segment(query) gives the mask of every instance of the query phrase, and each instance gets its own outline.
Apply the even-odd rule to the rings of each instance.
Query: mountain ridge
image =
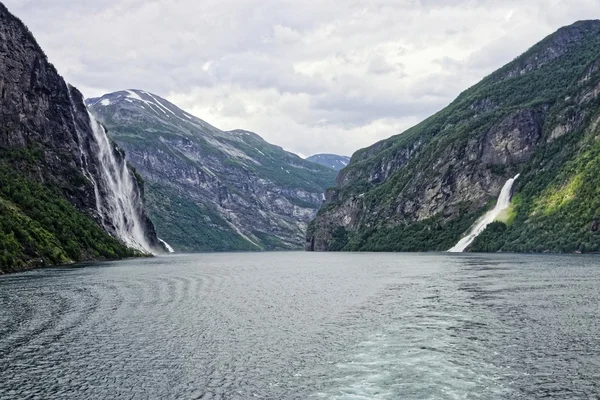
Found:
[[[128,160],[146,180],[150,215],[157,225],[158,234],[177,250],[200,251],[295,249],[302,248],[306,226],[322,202],[324,190],[333,184],[335,171],[310,162],[267,142],[255,133],[240,129],[229,131],[223,131],[186,112],[162,97],[143,90],[131,89],[110,93],[86,101],[92,112],[106,126],[111,137],[126,150]]]
[[[346,156],[342,156],[334,154],[328,153],[318,153],[320,154],[315,154],[306,158],[306,160],[317,163],[338,171],[346,167],[350,161],[350,157]]]

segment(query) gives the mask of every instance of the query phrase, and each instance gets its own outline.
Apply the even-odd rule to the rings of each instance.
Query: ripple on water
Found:
[[[164,258],[93,264],[80,268],[50,269],[0,277],[0,398],[128,398],[299,399],[316,398],[339,399],[472,399],[589,398],[599,392],[599,273],[595,258],[493,255],[321,254],[273,253],[180,255]]]

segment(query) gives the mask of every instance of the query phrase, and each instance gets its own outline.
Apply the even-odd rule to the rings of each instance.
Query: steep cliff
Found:
[[[80,93],[74,88],[67,85],[48,60],[28,29],[0,3],[0,209],[0,271],[10,271],[63,262],[123,257],[160,247],[153,226],[143,210],[142,187],[126,167],[122,153],[106,139],[104,132],[91,120]],[[130,202],[131,215],[115,215],[114,185],[127,186],[131,192],[120,194]],[[129,241],[134,226],[143,233]],[[113,165],[106,165],[100,154],[111,159]],[[135,245],[135,250],[124,245]]]
[[[325,189],[334,183],[335,171],[305,160],[265,141],[259,136],[251,132],[240,130],[225,132],[186,112],[159,96],[140,90],[124,90],[86,101],[96,117],[107,127],[109,134],[126,152],[128,160],[146,181],[149,214],[156,225],[159,236],[179,251],[291,249],[302,248],[306,227],[322,203]]]
[[[406,251],[446,250],[454,245],[480,215],[492,206],[506,180],[522,172],[514,187],[515,194],[511,208],[503,223],[492,224],[476,241],[470,249],[492,251],[600,251],[600,203],[596,194],[600,187],[597,176],[600,171],[599,113],[600,99],[600,21],[581,21],[557,31],[524,54],[463,93],[446,108],[408,131],[355,152],[349,165],[338,174],[335,188],[327,192],[326,202],[309,228],[306,247],[310,250],[381,250]]]

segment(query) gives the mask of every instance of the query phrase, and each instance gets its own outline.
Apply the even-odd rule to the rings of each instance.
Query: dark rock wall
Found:
[[[97,146],[91,129],[89,116],[81,94],[78,90],[67,85],[36,42],[33,36],[20,20],[9,13],[5,6],[0,3],[0,149],[3,159],[30,177],[50,186],[57,187],[77,209],[99,220],[93,185],[87,174],[98,181],[102,170],[93,156]],[[141,185],[137,184],[135,189],[140,200],[139,212],[146,229],[149,242],[160,249],[153,225],[144,212]],[[121,163],[125,162],[121,152],[114,150]]]

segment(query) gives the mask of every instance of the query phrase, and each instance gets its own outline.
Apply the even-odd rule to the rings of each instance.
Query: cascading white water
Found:
[[[113,234],[127,246],[145,253],[155,254],[153,248],[147,240],[137,207],[141,199],[137,198],[132,176],[125,161],[119,162],[115,156],[113,147],[105,130],[93,116],[87,111],[93,135],[93,139],[98,148],[94,154],[94,148],[91,154],[87,154],[84,143],[86,142],[75,118],[76,108],[71,93],[71,87],[67,84],[67,90],[70,101],[72,122],[75,128],[81,152],[82,173],[93,185],[97,211],[101,222],[106,231]],[[99,179],[95,179],[89,168],[91,158],[96,158],[96,164],[100,166]]]
[[[499,196],[495,207],[489,211],[479,220],[475,224],[467,236],[463,237],[455,246],[448,250],[448,252],[463,252],[474,241],[477,236],[483,232],[488,225],[496,220],[500,214],[510,206],[511,194],[512,188],[515,181],[519,176],[519,173],[515,177],[508,180],[503,187]]]
[[[106,132],[97,120],[88,112],[91,126],[98,149],[97,157],[101,168],[101,178],[106,194],[101,200],[101,208],[100,213],[108,218],[111,226],[104,226],[109,230],[114,229],[115,235],[128,246],[144,252],[153,253],[151,246],[146,238],[136,205],[142,200],[137,197],[132,175],[125,161],[120,162],[116,159],[113,146],[110,141]]]
[[[167,242],[160,238],[158,238],[161,243],[162,243],[169,253],[175,253],[175,251]]]

